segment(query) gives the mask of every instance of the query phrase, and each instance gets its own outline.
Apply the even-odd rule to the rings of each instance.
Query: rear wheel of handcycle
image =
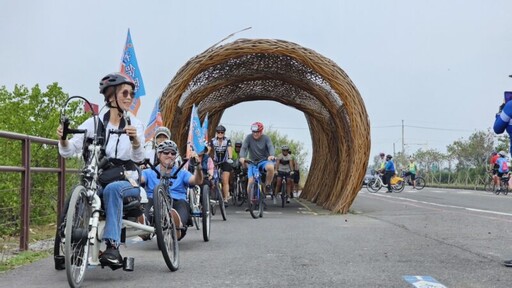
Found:
[[[420,177],[418,177],[415,179],[416,185],[416,189],[419,190],[423,189],[424,188],[426,184],[424,178]]]
[[[155,219],[154,222],[158,245],[164,258],[166,264],[171,271],[176,271],[179,267],[179,249],[177,235],[177,227],[171,215],[172,205],[172,200],[168,195],[164,188],[164,185],[160,184],[157,188],[154,194],[154,215]]]
[[[203,239],[205,242],[209,241],[210,237],[210,225],[211,221],[210,204],[210,194],[209,187],[208,185],[204,185],[203,190],[201,194],[202,208],[201,206],[202,218]]]
[[[226,210],[224,202],[224,199],[222,195],[222,189],[218,183],[217,186],[216,190],[218,203],[223,221],[225,221],[227,220],[226,215]]]
[[[251,188],[249,192],[248,190],[249,195],[248,196],[248,203],[249,211],[252,217],[255,219],[259,218],[262,211],[262,198],[261,191],[259,191],[258,184],[254,182]],[[261,206],[261,211],[260,209]]]
[[[369,181],[367,185],[367,190],[371,193],[375,193],[380,190],[381,186],[380,184],[379,186],[379,181],[376,179],[374,178],[370,180]]]
[[[66,268],[68,282],[71,287],[79,287],[84,279],[89,255],[89,250],[90,246],[88,237],[89,231],[89,223],[92,212],[92,208],[88,200],[86,188],[80,185],[73,189],[66,215],[65,238],[65,270]]]

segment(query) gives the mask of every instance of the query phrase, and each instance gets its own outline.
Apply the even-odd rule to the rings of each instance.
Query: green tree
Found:
[[[447,146],[448,154],[457,161],[457,169],[477,168],[484,167],[490,153],[493,149],[493,136],[488,134],[491,132],[477,131],[469,136],[468,140],[460,139]]]
[[[59,123],[61,108],[68,97],[57,84],[57,82],[47,86],[47,92],[42,91],[37,84],[31,90],[22,85],[16,85],[12,92],[8,91],[4,86],[0,87],[0,130],[52,139],[56,139],[56,129]],[[57,184],[56,177],[41,173],[39,174],[32,174],[31,191],[31,218],[33,223],[42,222],[55,219],[55,211]],[[12,224],[18,220],[20,200],[19,196],[20,178],[19,173],[0,173],[0,191],[7,191],[0,194],[0,208],[5,208],[6,213],[0,213],[0,223],[8,223]],[[31,144],[31,167],[57,167],[58,152],[56,147],[42,144]],[[1,152],[0,157],[0,165],[21,167],[21,142],[4,139],[0,139]],[[66,110],[66,114],[69,118],[73,127],[78,123],[82,122],[89,116],[84,114],[80,101],[70,103]],[[13,231],[0,224],[0,232]]]

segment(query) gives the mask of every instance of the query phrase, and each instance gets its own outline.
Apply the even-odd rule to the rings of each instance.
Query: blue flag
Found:
[[[128,29],[127,39],[123,53],[120,72],[130,77],[134,81],[135,85],[135,97],[130,107],[130,111],[135,115],[136,115],[140,106],[140,97],[145,96],[145,90],[140,70],[137,61],[133,44],[131,37],[130,30]]]
[[[191,120],[190,124],[188,137],[187,154],[187,158],[190,158],[190,154],[192,150],[199,154],[204,151],[206,146],[205,141],[203,130],[198,114],[197,108],[194,103],[192,109],[191,116]]]

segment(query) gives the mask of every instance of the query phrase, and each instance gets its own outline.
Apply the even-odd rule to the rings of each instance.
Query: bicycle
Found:
[[[210,198],[211,208],[212,215],[215,215],[216,211],[216,206],[219,206],[219,209],[224,222],[227,220],[226,215],[224,200],[222,193],[222,185],[220,179],[220,175],[222,175],[222,171],[220,168],[220,166],[223,162],[219,163],[215,163],[214,167],[214,171],[211,183],[212,190],[211,193],[212,193]]]
[[[241,206],[246,202],[247,198],[247,172],[243,170],[245,169],[240,168],[239,170],[235,169],[234,170],[233,172],[235,173],[234,186],[232,192],[232,199],[233,205],[240,206]]]
[[[492,170],[486,172],[487,176],[488,176],[486,180],[483,181],[485,181],[484,185],[484,189],[485,191],[495,193],[496,189],[496,185],[494,181],[494,175]]]
[[[287,189],[287,178],[291,176],[289,172],[287,173],[277,172],[281,174],[277,176],[282,178],[281,183],[281,192],[280,190],[281,198],[281,207],[284,208],[285,206],[285,204],[288,198]]]
[[[416,176],[415,178],[416,190],[421,190],[425,187],[426,183],[425,179],[424,178],[420,176]],[[413,184],[410,175],[406,176],[406,172],[404,171],[401,173],[402,177],[407,185],[412,186]]]
[[[191,210],[191,214],[193,221],[196,230],[200,230],[202,223],[203,241],[208,242],[210,238],[210,227],[211,222],[210,203],[210,191],[208,185],[204,185],[202,192],[199,185],[195,185],[188,188],[188,196]],[[202,218],[200,223],[199,218]]]
[[[510,174],[508,173],[504,173],[502,177],[500,177],[500,184],[499,189],[497,189],[495,190],[495,194],[498,195],[501,193],[502,193],[505,195],[507,195],[509,191],[509,184]]]
[[[374,177],[373,179],[369,180],[368,184],[367,185],[367,190],[371,193],[375,193],[379,191],[382,187],[386,186],[379,175],[375,175],[377,174],[375,170],[370,171]],[[403,178],[396,175],[395,175],[390,179],[391,183],[391,188],[394,193],[399,193],[403,191],[405,187],[405,183]]]
[[[251,215],[255,219],[263,217],[263,211],[265,195],[262,189],[261,184],[261,175],[257,165],[262,161],[256,163],[248,159],[244,160],[248,163],[248,169],[251,169],[252,174],[254,178],[254,182],[251,187],[248,187],[248,209]]]
[[[61,218],[56,234],[54,253],[55,269],[60,270],[65,269],[68,282],[71,287],[80,287],[84,279],[87,266],[104,266],[99,260],[101,237],[105,225],[103,215],[102,200],[98,195],[100,186],[99,179],[102,170],[109,162],[105,154],[105,148],[111,134],[124,134],[124,130],[111,129],[105,142],[98,131],[98,115],[93,113],[94,123],[93,138],[88,140],[87,129],[69,129],[70,122],[63,112],[71,99],[82,99],[93,110],[92,106],[88,100],[80,96],[72,96],[64,103],[61,115],[61,121],[63,129],[62,139],[66,139],[68,134],[84,134],[84,140],[82,156],[86,162],[80,171],[80,183],[73,188],[71,196],[67,202],[67,212]],[[139,200],[135,199],[124,205],[123,210],[124,217],[122,221],[123,233],[125,237],[130,237],[150,233],[155,233],[165,261],[170,271],[176,271],[179,266],[179,253],[176,235],[176,227],[170,214],[172,207],[172,202],[165,188],[166,182],[160,184],[154,196],[154,209],[156,217],[155,227],[138,223],[135,218],[143,214]],[[114,270],[121,268],[126,271],[134,271],[134,259],[130,257],[125,257],[121,266],[110,266]],[[136,209],[135,214],[129,214]]]

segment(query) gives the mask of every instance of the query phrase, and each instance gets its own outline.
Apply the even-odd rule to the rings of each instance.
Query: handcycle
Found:
[[[367,185],[367,189],[370,193],[374,193],[378,192],[381,188],[385,186],[380,176],[375,170],[372,170],[371,173],[374,177],[370,179]],[[404,189],[405,185],[404,180],[402,177],[397,177],[399,176],[395,175],[390,179],[391,183],[391,187],[393,192],[398,193],[402,192]]]
[[[222,175],[222,171],[219,166],[224,162],[214,163],[214,170],[211,181],[211,194],[210,198],[211,208],[211,215],[215,215],[216,211],[216,207],[218,206],[222,217],[225,222],[227,220],[224,199],[222,193],[222,184],[220,180],[220,175]]]
[[[248,164],[248,169],[251,169],[252,174],[254,179],[254,183],[252,183],[251,187],[248,187],[248,209],[252,217],[255,219],[263,217],[264,205],[264,199],[266,198],[265,194],[262,189],[261,183],[261,174],[258,168],[258,164],[262,161],[256,163],[249,159],[244,159]]]
[[[54,250],[55,268],[59,270],[65,268],[68,282],[71,287],[81,287],[88,266],[104,266],[99,260],[101,241],[105,225],[104,212],[102,205],[102,200],[98,194],[100,188],[99,177],[103,169],[109,162],[105,154],[105,148],[111,134],[124,134],[124,130],[111,129],[105,141],[98,131],[98,115],[93,113],[94,127],[92,139],[87,137],[88,133],[87,129],[69,129],[69,120],[61,111],[61,118],[63,130],[63,140],[70,134],[84,134],[83,153],[84,165],[80,171],[80,181],[73,189],[70,197],[67,202],[65,212],[57,228]],[[166,187],[170,182],[164,177],[154,194],[155,227],[143,224],[137,222],[136,218],[143,214],[139,199],[132,199],[128,203],[124,203],[122,224],[124,238],[149,233],[156,233],[158,243],[166,264],[171,271],[176,271],[179,266],[179,252],[176,234],[176,227],[170,214],[172,207],[172,200],[168,195]],[[121,268],[126,271],[134,271],[134,258],[124,257],[122,265],[109,267],[115,270]],[[83,99],[93,112],[92,106],[88,100],[80,96],[71,96],[64,104],[62,112],[71,99]],[[130,214],[135,209],[136,213]]]
[[[210,204],[210,189],[208,185],[203,185],[202,191],[199,185],[196,185],[189,187],[187,193],[191,211],[191,216],[196,230],[200,230],[202,228],[203,239],[206,243],[210,238],[210,225],[211,221]]]
[[[415,178],[416,190],[421,190],[425,187],[426,183],[425,179],[424,178],[420,176],[416,176]],[[406,172],[404,171],[402,171],[401,176],[404,180],[405,184],[412,186],[413,183],[412,182],[411,176],[409,175],[406,176]]]

